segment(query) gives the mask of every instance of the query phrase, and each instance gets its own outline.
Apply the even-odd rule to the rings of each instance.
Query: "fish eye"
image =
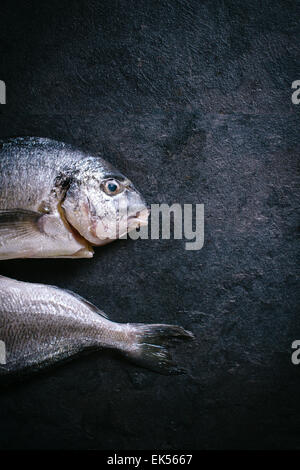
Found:
[[[121,186],[119,182],[114,179],[110,179],[106,181],[105,180],[103,187],[104,191],[109,195],[114,195],[120,192]]]

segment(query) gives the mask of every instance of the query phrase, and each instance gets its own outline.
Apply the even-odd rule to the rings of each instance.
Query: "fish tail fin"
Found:
[[[173,361],[170,349],[171,343],[177,340],[190,340],[194,339],[194,335],[190,332],[179,326],[162,324],[129,324],[130,329],[133,333],[132,337],[133,339],[129,349],[125,353],[126,356],[133,361],[141,366],[166,375],[184,373],[184,369],[178,367],[174,361]]]

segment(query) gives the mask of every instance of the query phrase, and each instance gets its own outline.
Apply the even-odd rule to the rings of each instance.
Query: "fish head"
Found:
[[[80,235],[93,245],[103,245],[123,236],[129,231],[148,224],[149,209],[143,197],[135,187],[131,181],[108,163],[101,160],[101,162],[93,160],[76,174],[71,180],[70,185],[66,193],[62,206],[66,218],[70,225],[78,231]]]

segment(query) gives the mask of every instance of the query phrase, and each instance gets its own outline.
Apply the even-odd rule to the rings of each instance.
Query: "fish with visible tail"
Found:
[[[143,198],[129,179],[100,157],[90,155],[67,144],[44,138],[20,137],[0,141],[0,259],[27,258],[89,258],[93,256],[93,246],[104,245],[120,237],[132,229],[148,223],[149,210]],[[32,371],[71,357],[84,350],[106,348],[119,350],[125,356],[143,366],[162,373],[179,372],[171,357],[169,342],[175,339],[192,340],[193,334],[178,326],[162,324],[122,324],[110,321],[102,311],[76,294],[51,286],[21,282],[0,276],[0,340],[5,349],[5,357],[0,360],[0,376],[6,376],[23,371]]]
[[[93,256],[93,246],[104,245],[122,236],[129,231],[148,223],[149,210],[143,198],[131,181],[102,158],[90,155],[67,144],[46,138],[20,137],[0,141],[0,259],[25,258],[89,258]]]
[[[0,276],[0,338],[4,342],[6,351],[6,363],[0,365],[0,376],[27,371],[40,369],[71,357],[85,350],[106,348],[118,350],[125,356],[140,365],[154,370],[161,373],[177,373],[182,371],[173,363],[169,346],[171,340],[178,339],[189,340],[193,338],[193,334],[178,326],[161,324],[137,324],[131,323],[123,324],[110,321],[105,314],[92,304],[74,293],[52,286],[22,282]]]

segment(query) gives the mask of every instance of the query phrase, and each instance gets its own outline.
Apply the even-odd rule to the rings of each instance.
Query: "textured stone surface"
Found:
[[[198,253],[184,250],[184,240],[120,241],[97,251],[94,260],[39,260],[0,262],[1,273],[21,280],[45,282],[72,289],[98,305],[116,321],[175,322],[194,331],[197,343],[177,350],[178,359],[189,368],[186,376],[166,377],[137,368],[106,353],[92,354],[0,390],[0,448],[157,448],[300,448],[299,367],[291,365],[291,341],[300,338],[300,322],[297,314],[296,267],[297,202],[296,197],[296,166],[299,155],[299,108],[291,103],[291,82],[300,78],[299,43],[299,5],[294,1],[215,1],[155,0],[125,1],[108,0],[67,2],[31,2],[14,9],[13,2],[2,2],[0,25],[0,79],[7,81],[7,105],[0,107],[0,136],[35,135],[61,139],[104,156],[132,178],[150,203],[205,203],[205,245]]]

